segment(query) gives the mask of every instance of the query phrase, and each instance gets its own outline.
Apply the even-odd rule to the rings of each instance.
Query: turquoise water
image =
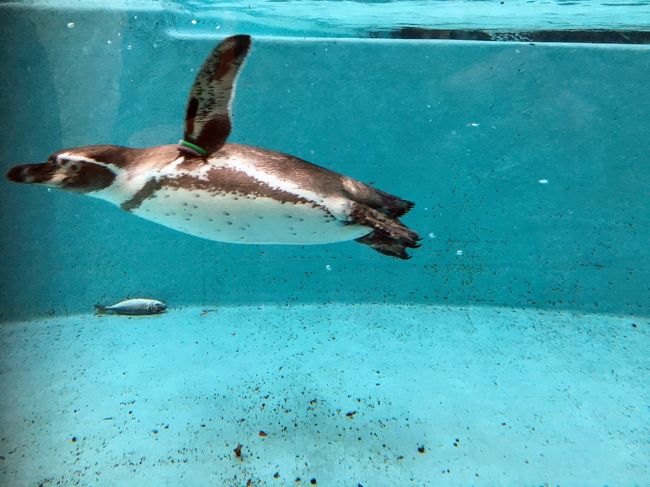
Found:
[[[15,164],[40,161],[59,148],[96,143],[148,146],[178,141],[188,89],[203,58],[224,35],[242,31],[254,35],[254,48],[239,79],[231,141],[286,151],[416,202],[404,221],[425,238],[409,262],[390,259],[354,242],[311,247],[239,246],[199,240],[129,215],[105,203],[78,195],[0,181],[0,485],[300,485],[349,486],[456,485],[646,485],[650,476],[650,396],[648,381],[650,194],[650,99],[647,95],[650,49],[647,44],[492,42],[373,38],[406,26],[433,29],[649,31],[648,2],[376,2],[116,3],[110,11],[99,2],[46,2],[1,3],[0,160],[4,171]],[[133,318],[93,316],[93,305],[141,295],[162,299],[171,307],[164,316]]]

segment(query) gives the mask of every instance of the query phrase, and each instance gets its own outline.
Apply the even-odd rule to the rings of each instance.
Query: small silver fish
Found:
[[[145,315],[163,313],[167,308],[166,304],[158,300],[142,298],[124,300],[111,306],[107,306],[95,305],[97,315],[98,314],[110,314],[133,315]]]

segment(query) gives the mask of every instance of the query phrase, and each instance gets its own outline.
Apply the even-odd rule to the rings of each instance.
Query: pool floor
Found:
[[[161,316],[133,318],[88,315],[0,325],[0,462],[0,485],[245,486],[319,485],[323,486],[528,485],[646,485],[650,476],[650,389],[648,385],[650,320],[560,312],[468,307],[315,305],[311,306],[264,306],[173,309]]]

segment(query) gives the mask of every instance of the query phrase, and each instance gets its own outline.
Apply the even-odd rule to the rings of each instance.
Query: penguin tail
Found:
[[[349,178],[345,178],[343,182],[343,187],[349,198],[358,203],[379,211],[384,214],[392,218],[397,218],[402,216],[415,206],[413,202],[398,197],[389,193],[382,191],[371,186]]]
[[[381,198],[381,205],[376,209],[389,216],[395,218],[403,216],[413,208],[415,204],[412,202],[382,191],[374,189]]]

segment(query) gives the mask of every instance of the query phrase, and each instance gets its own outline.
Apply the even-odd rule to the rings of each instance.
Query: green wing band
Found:
[[[202,155],[207,155],[208,151],[204,149],[199,146],[185,140],[179,140],[178,144],[189,148],[197,152]]]

